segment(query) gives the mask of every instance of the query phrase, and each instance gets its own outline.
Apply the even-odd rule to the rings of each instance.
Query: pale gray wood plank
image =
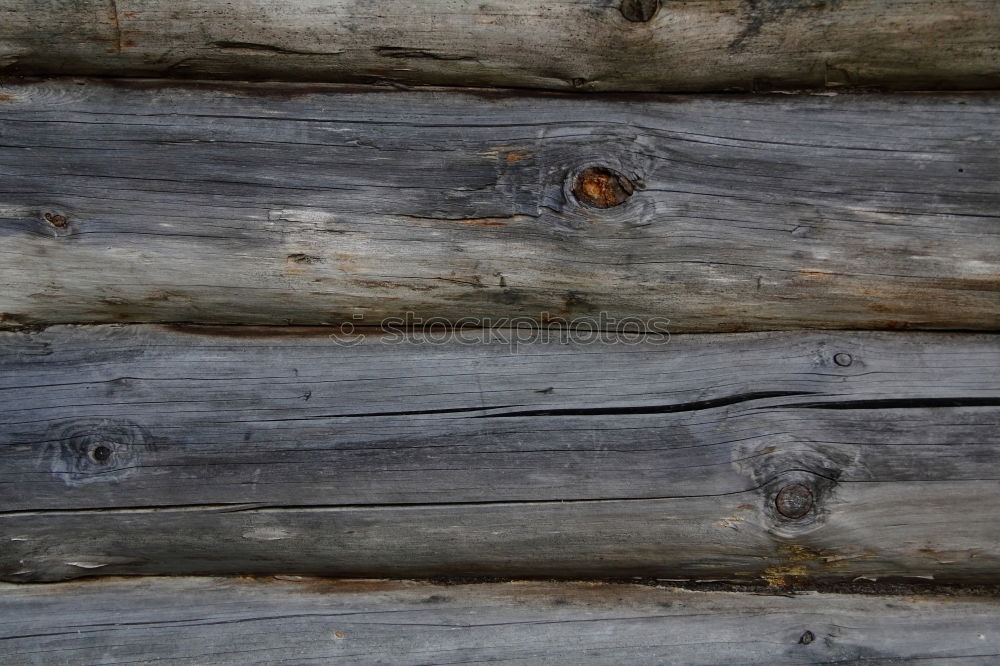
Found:
[[[135,326],[66,326],[0,335],[2,540],[0,575],[10,580],[51,580],[97,573],[301,573],[337,575],[627,575],[772,581],[914,576],[948,580],[988,580],[996,576],[1000,539],[993,516],[1000,507],[997,479],[1000,337],[989,334],[820,332],[672,336],[666,344],[523,343],[514,350],[478,331],[479,343],[395,342],[373,334],[349,348],[332,343],[324,329]],[[779,491],[797,483],[810,488],[816,505],[800,519],[780,515],[774,502]]]
[[[591,91],[622,90],[756,90],[798,86],[835,87],[875,85],[904,89],[995,88],[1000,84],[1000,12],[993,0],[795,0],[683,2],[665,0],[649,21],[627,21],[617,0],[554,0],[544,3],[514,0],[491,4],[473,0],[306,0],[225,2],[221,0],[6,0],[0,7],[0,71],[12,74],[130,75],[533,87]]]
[[[2,242],[0,309],[5,326],[59,322],[341,323],[374,325],[391,316],[491,319],[560,317],[669,318],[670,331],[723,331],[795,328],[867,328],[997,329],[1000,324],[1000,242],[998,234],[1000,124],[997,95],[628,97],[520,96],[493,93],[356,91],[330,86],[53,82],[6,85],[0,105],[0,235]],[[571,191],[576,173],[592,164],[616,169],[639,188],[621,206],[599,209],[580,204]]]
[[[0,641],[7,665],[151,663],[233,664],[318,663],[443,664],[469,663],[540,664],[813,664],[852,663],[991,664],[1000,656],[1000,607],[995,599],[971,597],[869,596],[818,593],[773,596],[594,583],[517,583],[445,586],[402,581],[259,580],[156,578],[33,586],[0,586]]]

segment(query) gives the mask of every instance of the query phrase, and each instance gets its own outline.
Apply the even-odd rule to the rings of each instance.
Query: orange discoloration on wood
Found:
[[[505,156],[505,161],[508,163],[515,163],[529,158],[533,156],[533,153],[523,150],[515,150],[508,152]]]
[[[493,146],[488,150],[478,153],[480,155],[489,158],[496,158],[503,156],[504,161],[508,163],[515,163],[534,156],[534,153],[518,146],[508,146]]]
[[[821,555],[815,550],[795,544],[781,546],[780,550],[785,563],[765,569],[762,576],[771,586],[784,586],[789,584],[789,579],[805,577],[809,574],[812,567],[806,565],[815,565],[822,562]]]
[[[491,227],[500,227],[507,226],[508,222],[502,220],[497,218],[464,218],[455,221],[476,226]]]
[[[812,574],[826,572],[843,568],[846,561],[851,560],[872,558],[875,554],[870,551],[865,551],[847,554],[822,551],[796,544],[787,544],[780,547],[779,554],[783,563],[765,569],[760,576],[772,587],[786,587],[804,579],[808,579]]]
[[[835,276],[836,274],[828,271],[813,269],[801,269],[797,272],[803,277],[817,279],[828,279]]]
[[[634,185],[622,174],[604,167],[589,167],[581,172],[575,179],[573,191],[579,201],[592,207],[604,209],[620,205],[634,193]]]

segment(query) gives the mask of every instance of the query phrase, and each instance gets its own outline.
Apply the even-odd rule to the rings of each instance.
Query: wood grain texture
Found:
[[[622,90],[661,91],[751,90],[804,86],[827,87],[879,85],[901,89],[967,89],[1000,87],[1000,10],[993,0],[667,0],[650,21],[626,21],[618,0],[510,0],[493,4],[470,0],[240,0],[5,0],[0,7],[0,71],[12,74],[61,74],[273,79],[548,88],[593,91]]]
[[[284,573],[365,576],[630,576],[789,582],[908,576],[960,581],[994,580],[1000,567],[1000,537],[994,516],[1000,508],[1000,385],[1000,337],[994,335],[836,332],[680,335],[633,344],[587,344],[556,339],[511,345],[485,341],[491,333],[466,331],[466,343],[370,335],[354,346],[340,346],[322,328],[162,327],[67,326],[0,335],[0,443],[0,576],[11,581],[53,580],[97,574]],[[802,519],[785,519],[774,507],[777,491],[796,482],[811,488],[816,504]]]
[[[392,581],[258,580],[156,578],[33,586],[0,586],[0,642],[8,665],[146,663],[163,660],[204,665],[298,663],[454,664],[458,663],[549,664],[816,664],[849,663],[993,664],[1000,655],[1000,606],[995,599],[817,594],[770,596],[591,583],[521,583],[443,586]]]
[[[541,94],[360,91],[324,86],[66,82],[10,84],[0,90],[0,237],[2,244],[0,308],[5,326],[57,322],[176,322],[276,324],[377,323],[389,316],[505,318],[663,317],[673,332],[833,328],[997,329],[1000,325],[1000,171],[1000,95],[625,97],[615,98]],[[596,202],[625,201],[605,210],[580,204],[572,192],[578,172],[595,165],[621,175],[589,183]]]

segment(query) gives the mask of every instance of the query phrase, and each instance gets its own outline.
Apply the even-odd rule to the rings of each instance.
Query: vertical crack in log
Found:
[[[117,53],[122,53],[123,49],[123,45],[122,32],[120,24],[119,12],[117,4],[117,0],[110,0],[112,14],[108,16],[114,25],[116,36],[116,43]]]

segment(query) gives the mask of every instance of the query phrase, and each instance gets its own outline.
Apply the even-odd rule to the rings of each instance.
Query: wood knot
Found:
[[[811,511],[814,502],[812,492],[806,485],[799,483],[784,486],[777,494],[775,498],[775,505],[779,513],[783,516],[790,519],[799,519],[804,517]]]
[[[619,8],[622,15],[625,19],[631,22],[646,22],[652,19],[660,8],[660,0],[622,0]]]
[[[635,185],[621,173],[605,167],[593,166],[585,169],[577,175],[572,190],[578,201],[588,206],[603,209],[614,207],[622,204],[635,192]]]
[[[92,460],[98,464],[102,464],[108,461],[111,457],[113,453],[113,448],[106,444],[101,443],[96,445],[90,450],[89,454]]]
[[[841,352],[835,354],[833,358],[834,362],[837,366],[844,367],[848,367],[852,365],[853,359],[851,355],[847,353]]]
[[[54,434],[51,458],[51,470],[69,486],[76,487],[96,482],[118,482],[134,474],[138,468],[140,459],[150,448],[149,438],[141,427],[128,421],[102,419],[98,420],[73,423]]]
[[[66,216],[61,214],[56,213],[46,212],[43,216],[45,220],[49,222],[53,226],[57,228],[64,228],[68,226],[68,220]]]

